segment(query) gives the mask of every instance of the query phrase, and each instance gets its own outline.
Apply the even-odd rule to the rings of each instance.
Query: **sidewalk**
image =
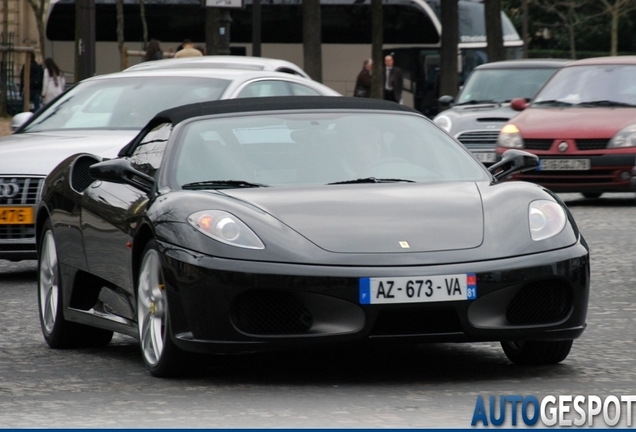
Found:
[[[11,118],[0,118],[0,136],[3,136],[11,134],[10,126],[11,120]]]

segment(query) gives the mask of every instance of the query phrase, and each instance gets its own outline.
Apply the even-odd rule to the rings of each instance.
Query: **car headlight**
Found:
[[[547,200],[538,200],[531,203],[529,209],[529,221],[531,236],[533,240],[537,241],[547,239],[553,237],[558,234],[564,229],[567,219],[566,213],[562,206],[555,202]]]
[[[510,148],[524,148],[524,144],[519,130],[516,126],[512,124],[508,124],[503,127],[500,132],[497,141],[497,145],[501,147]]]
[[[452,120],[447,116],[443,115],[439,115],[434,118],[433,122],[446,131],[450,133],[450,132],[452,125]]]
[[[265,249],[264,245],[257,235],[244,223],[239,219],[233,215],[227,212],[218,210],[204,210],[192,214],[188,216],[187,220],[191,225],[204,234],[216,240],[229,245],[239,247],[250,249]]]
[[[610,141],[607,148],[615,148],[636,147],[636,124],[625,127],[617,133],[614,136]]]

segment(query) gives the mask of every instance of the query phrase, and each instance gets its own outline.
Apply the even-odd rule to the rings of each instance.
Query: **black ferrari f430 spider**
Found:
[[[486,169],[467,149],[418,112],[395,103],[359,98],[302,97],[229,100],[183,106],[158,113],[115,158],[108,160],[86,153],[67,158],[47,177],[36,215],[39,267],[38,292],[41,326],[45,340],[52,348],[108,344],[114,331],[139,338],[143,358],[152,376],[171,376],[188,367],[190,353],[224,353],[391,340],[406,343],[500,341],[508,358],[514,363],[551,364],[565,360],[575,339],[584,332],[590,283],[589,250],[568,209],[557,195],[535,184],[502,180],[515,172],[536,168],[538,158],[519,150],[509,150],[500,162]]]

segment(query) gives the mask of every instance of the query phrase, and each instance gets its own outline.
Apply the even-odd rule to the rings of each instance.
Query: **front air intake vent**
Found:
[[[264,290],[262,291],[250,291],[239,296],[233,304],[232,311],[232,320],[237,329],[245,333],[253,335],[297,335],[307,333],[313,324],[313,318],[311,314],[299,300],[291,293],[283,291]]]
[[[89,173],[89,167],[100,161],[95,158],[91,156],[83,156],[75,160],[73,164],[71,179],[71,187],[76,191],[80,193],[84,191],[93,181],[93,180]]]
[[[525,286],[517,293],[508,306],[506,312],[506,318],[511,324],[518,325],[533,325],[555,323],[560,321],[566,318],[572,309],[573,296],[570,287],[564,283],[559,281],[543,281],[529,284]]]

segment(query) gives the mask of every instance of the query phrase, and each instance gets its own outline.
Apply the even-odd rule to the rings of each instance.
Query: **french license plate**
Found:
[[[415,303],[472,300],[477,299],[476,273],[443,275],[416,277],[360,278],[359,284],[360,304],[369,304]]]
[[[0,224],[34,224],[33,207],[0,207]]]
[[[494,163],[496,160],[496,153],[494,152],[475,152],[474,154],[479,161],[483,163]]]
[[[571,170],[590,170],[591,168],[590,159],[540,159],[539,170],[548,171]]]

